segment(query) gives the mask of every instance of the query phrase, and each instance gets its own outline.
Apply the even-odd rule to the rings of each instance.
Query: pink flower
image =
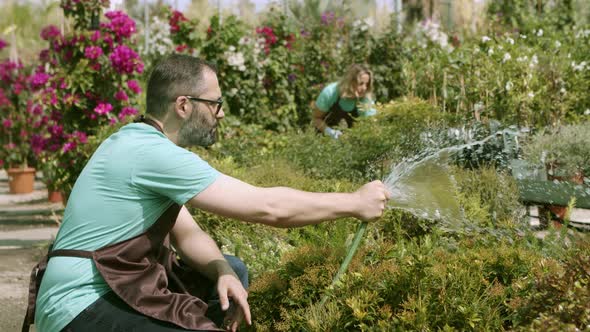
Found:
[[[39,54],[39,60],[42,62],[48,62],[50,59],[50,54],[48,49],[43,49]]]
[[[104,14],[110,21],[109,23],[105,23],[101,24],[102,27],[112,31],[115,35],[118,41],[120,41],[124,38],[128,38],[136,32],[136,26],[134,21],[122,11],[111,11]]]
[[[127,101],[128,99],[128,97],[124,90],[119,90],[114,96],[116,100],[123,101]]]
[[[101,47],[97,46],[88,46],[87,48],[86,46],[84,53],[86,58],[93,60],[97,59],[99,57],[103,54],[103,51]]]
[[[0,88],[0,107],[2,106],[9,105],[10,103],[10,101],[6,96],[3,89]]]
[[[8,43],[2,39],[0,39],[0,51],[6,47],[7,45],[8,47]]]
[[[120,120],[123,120],[125,117],[134,115],[138,113],[138,112],[135,108],[129,107],[124,107],[121,112],[120,112],[118,117],[119,117]]]
[[[20,93],[26,88],[19,82],[15,82],[13,86],[13,91],[15,95],[20,95]]]
[[[95,63],[90,66],[94,71],[100,71],[101,69],[101,64],[99,63]]]
[[[36,73],[32,75],[29,79],[32,88],[35,89],[45,85],[51,76],[45,73],[41,72],[36,72]]]
[[[107,103],[99,103],[98,106],[95,107],[94,112],[100,115],[103,115],[109,113],[113,108],[113,106],[111,104]]]
[[[5,119],[5,121],[4,119],[2,123],[4,127],[4,128],[9,129],[12,127],[12,121],[9,119]]]
[[[123,74],[132,74],[136,69],[141,62],[137,53],[127,46],[125,45],[118,45],[113,51],[109,57],[110,60],[113,67],[118,73]],[[143,64],[141,68],[143,70]]]
[[[127,83],[128,88],[132,91],[137,94],[141,93],[141,88],[136,80],[129,80]]]
[[[97,42],[101,37],[101,32],[98,30],[96,30],[92,35],[90,38],[92,42]]]
[[[76,142],[66,142],[63,146],[62,150],[64,154],[65,153],[76,148],[77,145]]]
[[[35,115],[40,115],[43,113],[43,109],[40,104],[34,103],[36,104],[30,103],[27,105],[27,109],[30,114]]]
[[[33,134],[30,139],[31,148],[35,154],[35,155],[39,155],[45,148],[46,144],[46,140],[39,134]]]
[[[57,27],[53,25],[46,26],[48,27],[43,28],[40,35],[42,39],[46,40],[50,40],[55,38],[61,35],[60,31]]]
[[[75,136],[79,142],[83,144],[86,144],[88,140],[87,139],[87,134],[83,132],[79,131],[75,131],[73,134],[74,138]]]

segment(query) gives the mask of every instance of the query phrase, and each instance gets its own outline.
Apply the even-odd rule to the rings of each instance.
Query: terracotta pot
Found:
[[[54,191],[48,190],[48,201],[54,203],[59,203],[63,202],[63,198],[62,193],[58,191]]]
[[[35,170],[34,168],[10,168],[6,171],[8,176],[10,193],[13,194],[24,194],[33,192],[34,188]]]

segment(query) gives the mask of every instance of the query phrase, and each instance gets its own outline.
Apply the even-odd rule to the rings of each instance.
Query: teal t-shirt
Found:
[[[65,210],[62,224],[55,240],[54,249],[64,249],[93,250],[129,239],[144,232],[174,203],[182,205],[213,183],[220,173],[195,154],[174,144],[164,135],[151,126],[143,123],[133,123],[125,126],[102,143],[84,168],[76,182]],[[35,321],[37,331],[60,331],[87,307],[110,290],[91,259],[68,257],[55,257],[50,259],[38,294]]]
[[[339,94],[338,83],[334,82],[327,85],[321,92],[316,101],[316,105],[319,110],[323,112],[328,112],[337,101],[341,109],[346,112],[352,112],[358,103],[359,117],[363,117],[375,115],[377,112],[373,107],[374,103],[370,98],[364,97],[360,99],[352,98],[346,98],[340,97],[338,102]]]

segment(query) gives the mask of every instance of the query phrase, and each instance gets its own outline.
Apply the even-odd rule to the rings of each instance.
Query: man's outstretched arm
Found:
[[[375,219],[381,216],[390,195],[385,186],[379,181],[374,181],[363,186],[358,190],[352,193],[315,193],[302,191],[284,187],[263,188],[250,185],[239,180],[226,175],[221,175],[216,181],[189,201],[190,205],[216,214],[245,221],[265,224],[276,227],[298,227],[344,217],[355,217],[366,221]]]

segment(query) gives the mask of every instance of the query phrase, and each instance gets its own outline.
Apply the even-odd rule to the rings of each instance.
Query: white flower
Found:
[[[565,94],[566,94],[567,91],[566,90],[563,86],[560,90],[560,93]]]
[[[555,42],[555,46],[556,48],[560,48],[561,44],[557,39]]]
[[[508,43],[512,45],[514,45],[515,42],[514,41],[512,38],[508,37],[507,40]]]
[[[228,93],[226,94],[231,97],[236,95],[238,91],[238,89],[237,88],[234,88],[230,89]]]
[[[529,65],[530,68],[534,68],[538,63],[538,58],[536,54],[534,54],[531,59],[531,63]]]
[[[355,28],[361,25],[361,20],[357,20],[359,19],[355,20],[352,24],[353,27]]]
[[[363,21],[367,26],[372,27],[374,26],[374,20],[370,17],[367,18]]]
[[[493,47],[489,47],[491,48],[488,50],[488,56],[490,56],[494,54],[494,52]]]
[[[236,49],[235,46],[231,45],[230,47],[229,45],[229,51],[231,52],[235,52]]]
[[[242,65],[238,67],[238,70],[244,72],[246,69],[247,68],[243,65]]]
[[[498,49],[501,50],[503,50],[503,46],[502,45],[498,45]]]
[[[474,104],[474,111],[478,112],[479,111],[483,110],[484,106],[483,102],[482,101],[478,101],[478,102]]]
[[[584,115],[590,115],[590,109],[586,109],[584,112]]]
[[[580,30],[576,33],[575,37],[576,39],[581,38],[585,38],[589,36],[590,34],[590,29],[585,29],[587,30]]]
[[[249,43],[250,42],[250,38],[246,37],[242,37],[238,42],[239,45],[245,45]]]
[[[503,57],[502,62],[504,63],[510,60],[511,59],[511,55],[509,53],[505,53]]]
[[[533,92],[529,92],[528,95],[529,98],[531,99],[535,97],[535,94]]]
[[[538,37],[544,36],[543,35],[543,29],[539,29],[536,34]]]
[[[506,91],[510,91],[513,87],[513,83],[510,81],[508,81],[505,86]]]
[[[524,62],[528,60],[528,56],[521,56],[517,58],[516,61],[519,62]]]
[[[482,42],[485,43],[486,43],[486,42],[491,40],[491,38],[487,36],[483,36],[482,38]]]
[[[585,69],[586,65],[586,61],[581,62],[581,63],[576,65],[575,61],[572,61],[571,65],[574,71],[583,71]]]
[[[523,39],[527,39],[527,36],[526,35],[522,35],[521,33],[520,38]]]
[[[244,66],[245,60],[244,56],[242,52],[239,52],[235,53],[231,51],[228,51],[223,54],[226,58],[229,65],[233,67],[240,68]],[[231,50],[231,45],[230,48]]]

